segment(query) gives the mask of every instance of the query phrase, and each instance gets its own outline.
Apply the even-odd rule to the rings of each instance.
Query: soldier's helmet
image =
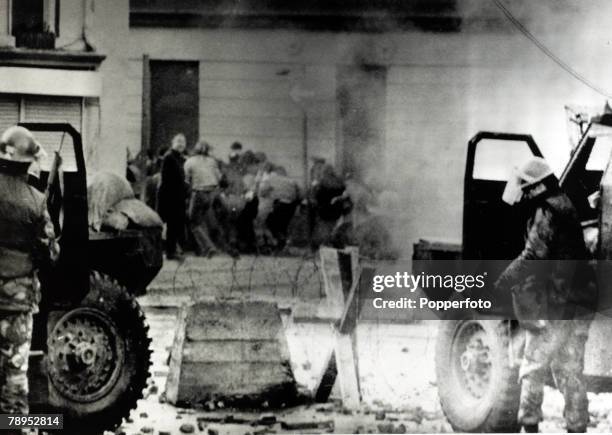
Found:
[[[12,126],[5,130],[0,139],[0,157],[6,160],[10,160],[22,162],[36,162],[46,155],[46,153],[40,144],[29,130],[20,126]]]
[[[542,157],[532,157],[521,167],[516,169],[509,179],[502,196],[502,200],[511,205],[518,203],[523,199],[532,199],[537,197],[548,191],[550,187],[546,185],[545,180],[554,179],[556,184],[556,179],[550,165]]]
[[[523,182],[522,186],[523,190],[538,183],[553,174],[553,172],[551,168],[544,158],[538,157],[533,157],[524,165],[518,170],[518,175]]]

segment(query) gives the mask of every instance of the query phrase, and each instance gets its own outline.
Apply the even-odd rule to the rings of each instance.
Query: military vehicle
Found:
[[[439,396],[443,411],[454,430],[464,432],[513,432],[520,429],[517,420],[520,390],[518,375],[525,335],[511,312],[491,312],[490,318],[480,315],[470,316],[457,320],[441,320],[436,344],[436,367]],[[415,249],[415,259],[506,260],[496,273],[500,272],[523,248],[528,217],[520,207],[510,207],[500,199],[509,173],[531,156],[543,156],[531,135],[487,132],[479,132],[468,142],[464,187],[463,231],[461,247],[424,240]],[[585,355],[585,373],[589,391],[612,392],[612,346],[608,345],[612,332],[612,318],[605,315],[612,302],[612,271],[607,260],[612,259],[612,167],[609,163],[612,149],[612,115],[605,114],[593,118],[586,127],[559,179],[561,187],[575,205],[590,245],[594,247],[592,263],[596,270],[599,289],[598,313],[591,327]],[[600,206],[593,207],[588,197],[600,191]],[[497,277],[489,276],[487,281],[493,283]],[[512,304],[502,304],[508,311]]]
[[[79,433],[99,433],[116,428],[136,405],[136,401],[141,398],[149,376],[150,356],[148,330],[144,315],[135,297],[142,294],[162,267],[161,229],[129,229],[112,233],[91,231],[88,222],[88,210],[86,172],[81,135],[69,124],[51,123],[22,123],[44,144],[58,144],[52,166],[45,169],[33,184],[47,193],[49,212],[59,238],[61,253],[56,264],[40,271],[43,298],[35,320],[29,372],[31,412],[52,412],[64,414],[64,427]]]

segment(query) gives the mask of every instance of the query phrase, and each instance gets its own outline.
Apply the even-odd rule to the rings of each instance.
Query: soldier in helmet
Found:
[[[37,313],[40,296],[40,286],[36,271],[45,264],[56,259],[59,249],[54,236],[53,226],[49,217],[44,195],[27,183],[29,167],[38,161],[44,152],[29,130],[15,126],[6,130],[0,139],[0,413],[28,414],[28,395],[27,369],[32,330],[33,314]]]
[[[521,393],[518,420],[526,432],[537,432],[539,423],[542,419],[543,388],[551,369],[557,386],[565,399],[564,416],[568,432],[586,432],[588,420],[588,402],[583,376],[584,350],[596,295],[592,271],[586,261],[587,255],[582,229],[575,209],[570,200],[559,188],[558,180],[545,160],[535,156],[508,181],[502,199],[508,204],[528,207],[532,217],[529,223],[525,247],[520,254],[501,275],[496,284],[499,289],[511,290],[515,314],[526,334],[526,340],[523,358],[520,368]]]

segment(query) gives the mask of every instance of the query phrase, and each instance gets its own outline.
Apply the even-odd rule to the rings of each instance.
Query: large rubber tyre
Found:
[[[509,354],[510,335],[507,322],[492,320],[466,320],[441,321],[436,346],[436,371],[439,397],[444,414],[455,431],[466,432],[517,432],[520,428],[517,422],[517,417],[520,395],[520,387],[518,379],[518,368],[512,367]]]
[[[63,412],[66,431],[80,434],[89,433],[93,434],[117,428],[142,397],[149,375],[151,351],[147,325],[144,314],[134,297],[109,276],[95,272],[90,276],[90,291],[79,306],[64,314],[49,333],[48,370],[51,404]],[[70,386],[76,385],[79,381],[70,382],[73,375],[67,368],[66,361],[74,362],[74,354],[70,360],[65,357],[67,346],[62,342],[68,334],[79,345],[77,337],[83,329],[87,335],[87,329],[93,331],[90,335],[97,349],[102,348],[93,358],[86,348],[82,359],[91,363],[86,369],[79,359],[84,387],[78,391],[71,391]],[[99,371],[101,383],[90,385],[91,371]],[[100,346],[97,341],[101,341],[106,345]]]

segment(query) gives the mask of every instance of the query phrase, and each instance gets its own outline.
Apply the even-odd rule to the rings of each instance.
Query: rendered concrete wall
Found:
[[[91,30],[92,42],[97,50],[107,56],[100,68],[103,81],[103,89],[100,101],[100,132],[99,141],[96,146],[97,154],[95,161],[92,165],[92,169],[96,169],[113,171],[123,175],[126,167],[127,148],[140,143],[140,138],[131,135],[130,124],[127,120],[132,108],[128,103],[128,96],[132,90],[125,85],[129,72],[128,54],[129,28],[129,0],[113,0],[99,1],[87,0],[93,12],[90,16],[87,25]]]

